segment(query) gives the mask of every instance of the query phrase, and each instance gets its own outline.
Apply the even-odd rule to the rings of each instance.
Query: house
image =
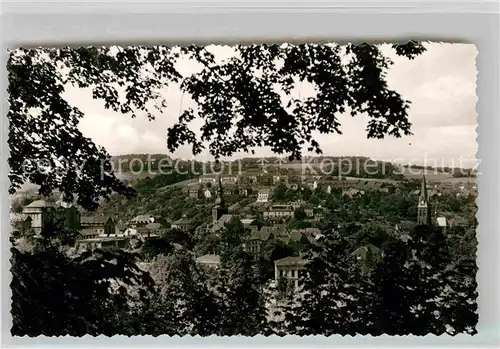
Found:
[[[220,256],[218,255],[209,254],[198,257],[195,261],[197,265],[198,264],[205,267],[212,268],[218,268],[220,265]]]
[[[411,233],[417,225],[417,223],[412,221],[402,221],[396,225],[395,228],[396,232],[403,233],[401,232],[407,233]]]
[[[239,189],[237,185],[235,184],[227,184],[223,186],[222,193],[224,196],[228,196],[235,195],[239,194]]]
[[[273,178],[273,184],[276,185],[280,183],[288,183],[288,176],[284,175],[274,175]]]
[[[159,236],[165,234],[166,230],[166,228],[160,223],[154,222],[146,225],[145,228],[148,229],[148,237],[151,236]]]
[[[155,221],[154,217],[151,215],[138,215],[130,220],[128,223],[129,226],[132,227],[144,226],[149,223],[151,223]]]
[[[441,228],[441,229],[446,230],[448,224],[447,219],[446,217],[441,216],[436,218],[436,225]]]
[[[97,230],[90,228],[85,228],[80,230],[78,235],[76,238],[76,240],[90,239],[98,238],[100,235],[101,234],[95,231]]]
[[[202,184],[210,183],[215,184],[217,181],[217,175],[213,174],[206,174],[199,177],[199,183]]]
[[[308,261],[303,259],[299,257],[285,257],[285,258],[274,261],[275,269],[275,281],[277,285],[283,279],[290,282],[294,285],[294,289],[297,290],[300,285],[299,281],[300,275],[303,271]]]
[[[271,205],[268,210],[263,212],[263,218],[266,220],[271,220],[269,221],[278,220],[292,218],[294,215],[294,210],[292,206],[286,205]]]
[[[217,221],[214,222],[211,228],[212,233],[213,232],[216,232],[220,230],[233,219],[234,216],[231,214],[224,213],[219,217]]]
[[[81,229],[93,229],[97,234],[104,235],[108,235],[115,234],[116,230],[115,223],[111,217],[97,216],[82,216],[80,222]]]
[[[24,214],[26,218],[29,217],[31,221],[31,228],[38,234],[41,232],[47,220],[47,212],[54,209],[54,203],[43,200],[36,200],[23,207],[22,213]]]
[[[127,225],[120,219],[116,222],[115,227],[115,234],[118,235],[123,235],[125,232],[127,228]]]
[[[305,245],[309,243],[309,240],[306,234],[305,235],[302,231],[295,229],[290,232],[289,242],[288,243],[300,244]]]
[[[468,225],[468,221],[464,218],[459,216],[456,216],[450,220],[450,226],[452,227],[457,226],[461,227],[465,227]]]
[[[316,220],[320,220],[327,216],[329,213],[328,209],[321,207],[315,207],[317,208],[313,208],[313,215]]]
[[[319,228],[315,228],[309,227],[310,228],[296,229],[291,230],[291,232],[292,236],[295,232],[299,232],[304,235],[308,235],[315,236],[321,233],[321,231]]]
[[[250,230],[250,233],[257,232],[259,231],[259,227],[257,225],[253,225],[251,224],[246,227],[246,228],[249,232]]]
[[[267,231],[272,232],[275,237],[282,236],[289,236],[288,230],[286,224],[276,224],[272,226],[263,226],[261,227],[261,231]]]
[[[365,193],[364,190],[360,190],[355,188],[351,188],[347,189],[342,189],[342,196],[347,196],[351,198],[362,195]]]
[[[305,206],[305,201],[301,200],[296,200],[298,201],[293,201],[288,203],[288,205],[289,205],[295,210],[303,206],[304,204]]]
[[[238,211],[241,207],[240,203],[238,202],[237,202],[233,204],[228,207],[228,212],[234,213],[234,212]]]
[[[382,250],[379,248],[371,244],[367,244],[356,249],[352,254],[355,258],[356,260],[361,261],[366,261],[370,258],[379,258],[382,254]]]
[[[255,218],[243,218],[239,220],[241,221],[241,223],[245,226],[250,226],[255,220]]]
[[[211,192],[207,187],[203,192],[203,196],[208,199],[210,199],[212,197],[212,193]]]
[[[359,263],[362,273],[367,273],[371,272],[373,267],[375,263],[381,259],[384,255],[383,251],[379,248],[371,244],[367,244],[356,249],[352,254],[355,260]]]
[[[202,189],[200,185],[199,184],[195,184],[187,187],[188,197],[196,199],[199,199],[202,195]]]
[[[124,235],[124,236],[142,238],[151,236],[150,235],[150,230],[144,226],[140,226],[136,227],[130,227],[125,230]]]
[[[238,177],[234,176],[222,176],[220,180],[222,184],[233,184],[233,185],[237,183],[238,181]]]
[[[313,207],[309,205],[305,205],[304,207],[303,205],[304,213],[305,211],[307,217],[310,218],[314,217],[314,207]]]
[[[261,185],[268,186],[272,186],[273,184],[273,176],[266,172],[258,176],[258,183]]]
[[[364,187],[369,190],[375,190],[383,192],[389,192],[389,189],[386,184],[382,182],[372,181],[367,181],[364,183]]]
[[[259,231],[257,230],[253,230],[247,239],[244,244],[244,249],[248,252],[254,255],[258,255],[261,251],[263,246],[268,240],[273,240],[274,236],[272,232],[268,230],[263,230]]]
[[[268,202],[269,200],[271,190],[268,188],[261,188],[263,189],[259,189],[257,196],[257,202]]]
[[[250,189],[247,187],[240,187],[242,186],[238,187],[238,191],[239,195],[246,196],[248,196],[250,192]]]
[[[257,176],[253,175],[250,175],[245,177],[245,180],[247,184],[253,184],[257,183]]]
[[[191,228],[191,224],[192,224],[191,220],[187,219],[183,217],[183,218],[180,219],[172,223],[171,227],[174,229],[178,229],[183,231],[187,231]]]

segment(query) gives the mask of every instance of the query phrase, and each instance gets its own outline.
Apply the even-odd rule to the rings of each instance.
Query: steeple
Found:
[[[222,177],[218,176],[218,182],[217,197],[215,202],[215,206],[216,205],[224,206],[225,205],[223,197],[223,190],[222,185],[221,178]]]
[[[214,223],[218,221],[221,216],[226,213],[227,213],[227,211],[225,207],[225,203],[223,197],[223,190],[220,175],[218,179],[219,185],[217,191],[217,196],[214,207],[213,206],[212,213],[212,219]]]
[[[420,201],[422,201],[422,200],[426,202],[428,201],[427,189],[427,185],[425,175],[423,175],[422,185],[420,195]]]
[[[428,201],[427,186],[425,175],[423,177],[422,183],[417,210],[417,223],[420,225],[431,225],[431,216],[430,212],[431,212]]]

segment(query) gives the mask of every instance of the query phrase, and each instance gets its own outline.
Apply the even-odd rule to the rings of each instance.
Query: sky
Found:
[[[476,136],[476,62],[477,51],[474,44],[452,44],[426,43],[427,51],[413,60],[396,56],[389,45],[382,46],[382,50],[394,61],[387,74],[388,86],[400,93],[404,99],[411,101],[409,114],[413,135],[400,138],[366,139],[366,129],[368,117],[361,115],[354,118],[347,114],[338,116],[341,126],[342,135],[314,135],[325,155],[338,156],[366,156],[374,159],[415,164],[435,163],[449,166],[474,167],[477,149]],[[91,138],[96,144],[104,146],[111,155],[117,155],[135,153],[168,153],[166,145],[166,130],[177,121],[180,110],[192,106],[192,102],[175,86],[164,92],[169,106],[163,114],[156,114],[156,120],[152,121],[139,117],[133,119],[128,116],[105,109],[102,101],[93,100],[90,90],[68,87],[64,98],[81,109],[85,115],[78,126],[84,135]],[[226,57],[232,52],[228,46],[212,46],[210,50],[218,57]],[[180,62],[179,68],[183,73],[190,74],[198,69],[194,62]],[[173,157],[193,158],[189,146],[179,148]],[[274,156],[270,149],[258,149],[255,156]],[[300,95],[308,95],[309,86],[302,86]],[[206,153],[196,158],[200,160],[212,160]],[[236,157],[250,156],[247,154],[237,154]]]

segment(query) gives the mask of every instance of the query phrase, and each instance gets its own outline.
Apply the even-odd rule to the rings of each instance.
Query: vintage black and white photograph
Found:
[[[303,335],[452,335],[477,333],[477,189],[476,48],[474,44],[406,41],[390,43],[338,43],[332,42],[132,46],[39,47],[11,49],[7,63],[9,112],[10,250],[12,336],[152,335],[207,336]]]

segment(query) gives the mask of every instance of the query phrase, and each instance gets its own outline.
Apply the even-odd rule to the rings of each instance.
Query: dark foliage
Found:
[[[108,153],[82,134],[77,128],[83,113],[65,100],[63,95],[67,85],[90,89],[94,98],[103,101],[104,107],[133,117],[144,116],[151,120],[168,106],[160,92],[173,83],[180,84],[182,91],[196,101],[196,109],[186,109],[168,132],[166,143],[170,152],[185,144],[191,145],[193,154],[199,154],[207,142],[210,153],[216,157],[229,156],[239,151],[253,152],[255,147],[264,146],[279,154],[288,154],[292,158],[299,158],[303,147],[321,154],[320,146],[312,137],[312,132],[341,133],[339,116],[349,111],[353,116],[364,112],[371,117],[367,127],[367,137],[382,138],[386,135],[398,137],[410,134],[411,125],[406,114],[410,103],[386,85],[385,74],[392,62],[373,44],[347,45],[345,50],[351,58],[347,65],[341,62],[343,48],[338,45],[264,45],[236,46],[236,55],[223,63],[216,63],[215,58],[205,47],[190,46],[179,49],[162,46],[117,48],[91,47],[52,49],[19,49],[11,51],[7,66],[9,102],[10,191],[14,192],[26,181],[41,185],[40,194],[48,195],[58,188],[69,202],[75,197],[85,209],[96,209],[100,197],[107,198],[113,192],[132,196],[133,190],[115,177]],[[175,63],[186,56],[203,65],[202,70],[184,77],[176,70]],[[314,86],[318,95],[301,100],[292,97],[292,92],[298,81],[306,81]],[[403,45],[394,45],[395,52],[411,59],[425,50],[420,43],[410,42]],[[204,121],[199,140],[189,125],[196,116]],[[282,102],[279,93],[281,89],[288,100]]]

